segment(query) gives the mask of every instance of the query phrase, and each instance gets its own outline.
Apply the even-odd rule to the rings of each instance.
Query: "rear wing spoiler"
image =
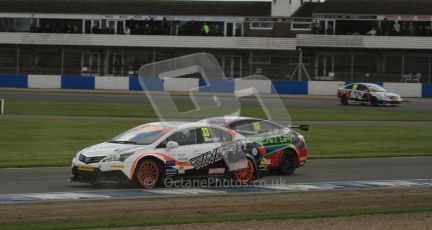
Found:
[[[294,125],[289,128],[293,128],[298,129],[304,131],[309,131],[309,125],[305,124],[300,124],[302,125]]]

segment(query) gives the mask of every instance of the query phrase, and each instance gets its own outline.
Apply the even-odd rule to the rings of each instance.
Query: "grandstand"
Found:
[[[432,3],[427,0],[328,0],[324,1],[300,0],[279,0],[275,1],[251,0],[242,1],[158,0],[3,0],[0,14],[0,74],[33,74],[75,76],[135,76],[140,65],[197,52],[207,52],[215,55],[228,76],[233,78],[260,73],[272,79],[299,80],[314,80],[412,82],[431,82],[432,62],[432,33],[431,29],[432,15]],[[295,69],[302,65],[311,78]]]

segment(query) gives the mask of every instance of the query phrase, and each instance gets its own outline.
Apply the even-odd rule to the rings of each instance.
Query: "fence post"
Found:
[[[5,100],[4,99],[0,99],[0,115],[3,114],[4,114],[4,104]]]

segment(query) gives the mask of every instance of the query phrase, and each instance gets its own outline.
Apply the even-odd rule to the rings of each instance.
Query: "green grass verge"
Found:
[[[0,167],[64,166],[70,165],[71,160],[79,150],[91,145],[105,141],[128,129],[147,121],[101,120],[42,120],[14,119],[10,120],[0,120],[0,138],[1,142],[0,155]],[[403,156],[432,155],[432,137],[431,126],[412,126],[382,125],[378,126],[314,125],[309,132],[303,132],[310,150],[310,159],[327,158],[376,157],[389,156]]]
[[[10,224],[6,224],[0,225],[4,229],[32,229],[36,230],[41,229],[79,229],[102,228],[127,227],[155,226],[180,224],[203,223],[237,222],[242,221],[255,221],[274,220],[297,219],[327,218],[332,217],[345,217],[363,215],[392,214],[421,212],[432,211],[432,206],[414,206],[412,207],[391,207],[349,210],[334,210],[316,211],[296,212],[274,213],[253,213],[231,214],[194,215],[170,216],[166,216],[146,218],[133,218],[135,219],[125,218],[118,219],[108,218],[80,219],[54,220],[47,222],[42,222],[24,223]]]
[[[81,120],[0,120],[0,140],[1,144],[0,151],[0,167],[22,167],[45,166],[65,166],[70,164],[73,156],[82,148],[108,140],[120,133],[141,123],[137,121]]]
[[[310,158],[344,158],[367,157],[385,157],[408,156],[432,155],[432,125],[419,125],[409,126],[387,125],[357,126],[341,125],[314,125],[309,132],[303,132],[310,151]]]
[[[21,115],[27,114],[32,115],[60,115],[83,116],[113,116],[136,117],[157,117],[150,104],[118,103],[82,102],[48,101],[28,100],[17,100],[11,99],[6,102],[6,113]],[[317,109],[295,108],[288,108],[288,112],[290,113],[292,120],[297,121],[328,120],[356,120],[417,121],[432,121],[432,113],[428,112],[423,112],[401,111],[396,108],[382,108],[382,110],[375,108],[370,108],[364,107],[360,109],[347,108],[342,106],[340,109]],[[242,106],[241,110],[241,114],[245,116],[260,117],[264,117],[264,112],[260,109],[254,106]],[[181,104],[177,106],[180,111],[186,111],[194,106]],[[235,108],[223,107],[228,112],[235,112]],[[277,112],[277,108],[274,110]]]

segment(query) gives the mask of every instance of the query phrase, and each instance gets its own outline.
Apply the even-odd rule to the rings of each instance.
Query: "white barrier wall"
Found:
[[[129,78],[127,77],[114,77],[102,76],[99,76],[95,77],[95,89],[99,89],[118,90],[129,90]]]
[[[15,79],[8,75],[4,77],[0,77],[0,87],[6,87],[52,89],[84,89],[131,90],[136,90],[139,86],[135,78],[125,77],[104,77],[102,76],[94,77],[94,86],[93,79],[83,78],[84,82],[77,78],[70,80],[57,75],[36,75],[20,76]],[[291,84],[289,81],[284,82],[280,81],[275,81],[276,84],[281,84],[277,86],[278,92],[290,93],[288,89],[284,91],[284,87],[294,91],[302,87],[301,94],[336,96],[338,88],[345,86],[345,82],[341,81],[311,81],[307,82],[307,89],[304,81],[299,87],[298,81]],[[383,86],[390,91],[399,94],[403,97],[431,97],[432,93],[432,85],[419,83],[383,83]],[[258,93],[268,94],[272,94],[272,83],[270,80],[256,79],[238,79],[234,81],[234,88],[236,95],[249,95],[253,93],[255,88]],[[163,84],[165,91],[175,91],[186,92],[199,90],[199,78],[184,78],[166,77]],[[222,83],[218,87],[224,89],[220,92],[232,93],[233,87],[232,83]],[[86,87],[80,87],[81,83]]]
[[[340,81],[309,81],[308,84],[308,94],[311,95],[329,95],[334,96],[336,95],[339,88],[344,86],[346,82]]]
[[[197,78],[164,78],[164,90],[167,91],[175,91],[188,92],[192,90],[193,91],[198,91],[199,85],[199,79]]]
[[[402,97],[422,97],[422,84],[420,83],[384,83],[383,86],[389,91],[398,94]]]
[[[55,75],[29,75],[28,78],[28,88],[50,89],[60,89],[61,87],[61,76]]]
[[[272,84],[270,80],[255,80],[237,79],[239,80],[235,80],[235,91],[239,91],[244,90],[250,88],[254,88],[256,89],[258,93],[271,94],[272,92],[271,88]]]

